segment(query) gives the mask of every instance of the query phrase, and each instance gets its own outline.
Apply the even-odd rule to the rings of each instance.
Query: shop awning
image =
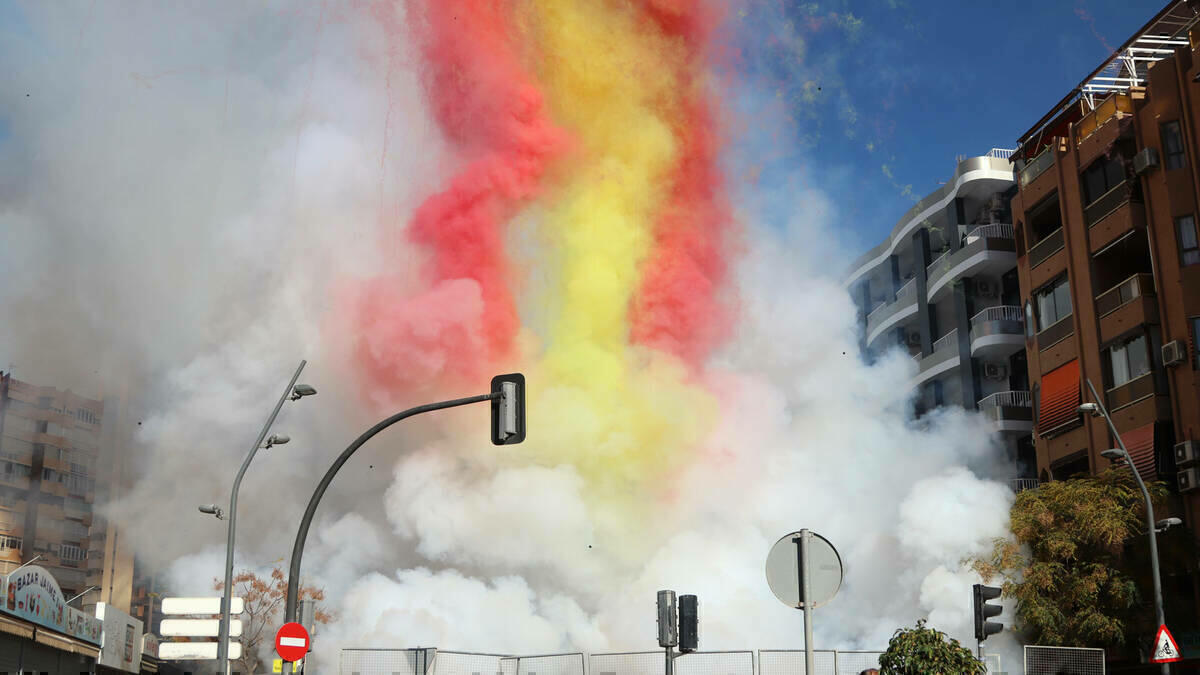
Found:
[[[94,659],[99,658],[99,650],[97,646],[55,633],[38,628],[34,637],[36,642],[40,643],[53,648],[75,654],[79,654]]]

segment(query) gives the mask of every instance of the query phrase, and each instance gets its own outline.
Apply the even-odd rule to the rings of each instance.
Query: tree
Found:
[[[1143,496],[1128,468],[1110,468],[1101,474],[1042,484],[1039,488],[1020,492],[1009,514],[1013,538],[996,540],[989,557],[972,560],[973,568],[988,581],[994,576],[1003,577],[1003,595],[1017,600],[1016,625],[1029,642],[1040,645],[1110,647],[1126,644],[1138,622],[1129,619],[1148,610],[1139,593],[1134,579],[1121,568],[1126,545],[1144,545],[1146,527]],[[1146,485],[1156,503],[1168,493],[1161,482]],[[1138,570],[1139,577],[1149,570]]]
[[[898,629],[891,640],[885,653],[879,659],[882,675],[982,675],[986,670],[985,665],[973,656],[970,650],[962,646],[959,642],[932,628],[926,627],[926,620],[920,619],[912,629]]]
[[[232,670],[244,673],[257,673],[263,670],[260,666],[259,652],[265,642],[273,643],[276,631],[282,623],[282,612],[286,598],[287,580],[281,568],[275,566],[270,575],[270,579],[264,579],[249,570],[243,570],[233,577],[233,597],[242,597],[244,604],[244,611],[242,616],[243,630],[241,637],[236,639],[243,645],[242,658],[233,661]],[[319,602],[324,599],[324,590],[301,584],[298,594],[299,599],[311,599]],[[320,605],[316,605],[315,622],[327,623],[334,617]],[[213,589],[221,592],[225,586],[222,580],[214,579]]]

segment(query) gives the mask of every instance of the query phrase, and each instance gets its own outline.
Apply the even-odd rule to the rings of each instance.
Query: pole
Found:
[[[811,594],[810,583],[810,576],[808,572],[808,546],[811,536],[811,532],[805,528],[800,531],[801,536],[793,539],[797,546],[798,563],[797,568],[804,622],[806,673],[814,673],[814,659],[812,625],[811,616],[812,604],[809,600]]]
[[[1157,545],[1157,535],[1156,524],[1151,497],[1122,439],[1092,383],[1087,379],[1089,389],[1110,430],[1120,447],[1135,479],[1143,495],[1145,502],[1153,587],[1157,620],[1159,626],[1165,625],[1165,618],[1160,575],[1160,569]],[[1161,675],[1169,675],[1170,668],[1168,663],[1161,663]]]
[[[399,412],[381,421],[360,435],[337,458],[319,483],[312,496],[301,521],[294,544],[290,563],[285,610],[285,623],[295,621],[298,600],[302,554],[308,531],[318,505],[331,481],[348,459],[367,441],[386,428],[409,417],[427,412],[497,399],[503,396],[501,392],[492,393],[422,405]],[[285,661],[283,667],[284,673],[292,673],[292,663]]]
[[[301,372],[306,365],[306,361],[302,360],[262,429],[235,478],[231,493],[227,524],[227,545],[224,583],[219,628],[217,664],[222,675],[229,675],[229,661],[228,657],[230,616],[238,494],[240,484],[247,469],[292,390]]]
[[[665,648],[665,675],[673,675],[673,648],[669,646]]]

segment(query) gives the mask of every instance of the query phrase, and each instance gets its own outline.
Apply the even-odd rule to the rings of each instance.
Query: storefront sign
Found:
[[[142,651],[142,622],[119,610],[105,603],[98,603],[95,614],[102,622],[102,637],[99,664],[113,668],[135,673],[140,671]]]
[[[0,576],[0,591],[4,600],[0,610],[7,614],[25,619],[72,637],[97,645],[101,643],[102,622],[98,619],[72,607],[67,607],[61,590],[53,576],[44,568],[27,565],[10,575],[6,581]]]

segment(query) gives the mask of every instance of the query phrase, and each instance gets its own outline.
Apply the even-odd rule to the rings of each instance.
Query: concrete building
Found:
[[[96,400],[51,387],[32,385],[0,372],[0,575],[40,556],[36,564],[50,571],[67,599],[95,586],[73,605],[90,613],[99,601],[129,613],[133,580],[133,561],[127,547],[120,543],[120,529],[110,525],[95,511],[95,505],[108,499],[119,486],[124,472],[118,447],[128,441],[119,398]]]
[[[889,349],[907,350],[918,367],[912,385],[919,390],[917,412],[952,404],[989,415],[1005,439],[1010,455],[1024,467],[1024,477],[1033,478],[1036,465],[1031,439],[1032,409],[1026,371],[1024,330],[1016,268],[1017,258],[1009,202],[1016,189],[1008,150],[994,149],[983,156],[960,159],[946,185],[922,199],[899,219],[888,238],[854,261],[844,285],[851,290],[860,312],[864,352],[875,356]]]
[[[1014,158],[1019,190],[1012,202],[1022,309],[1028,329],[1026,347],[1036,423],[1035,444],[1039,477],[1051,479],[1104,470],[1111,465],[1100,453],[1116,444],[1103,420],[1078,415],[1079,403],[1093,400],[1089,380],[1108,409],[1139,470],[1146,479],[1163,480],[1175,491],[1171,507],[1194,530],[1200,522],[1200,356],[1195,349],[1200,332],[1200,211],[1197,200],[1200,190],[1200,96],[1197,15],[1186,1],[1172,1],[1020,137]],[[1200,590],[1190,569],[1167,568],[1163,580],[1168,622],[1178,637],[1186,624],[1195,632],[1195,608],[1200,605]]]

